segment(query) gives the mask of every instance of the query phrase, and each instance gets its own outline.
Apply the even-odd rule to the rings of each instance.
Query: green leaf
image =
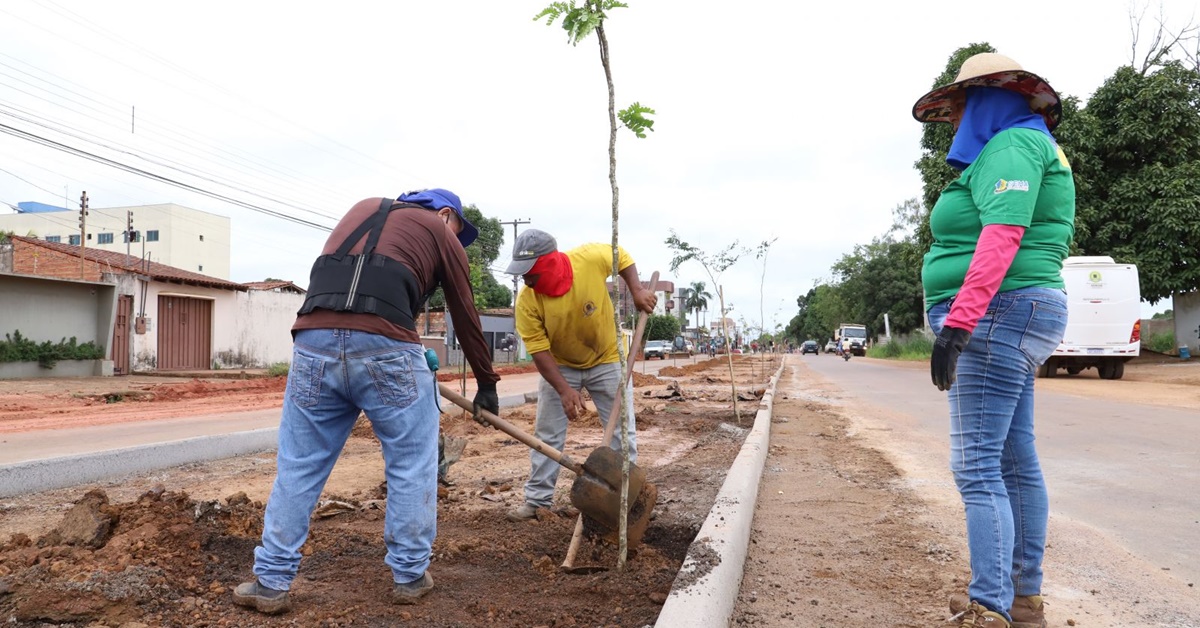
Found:
[[[653,109],[641,105],[637,101],[625,109],[618,112],[617,116],[624,126],[629,129],[638,137],[644,139],[646,136],[646,131],[653,131],[654,122],[645,116],[650,115],[655,115],[656,113]]]

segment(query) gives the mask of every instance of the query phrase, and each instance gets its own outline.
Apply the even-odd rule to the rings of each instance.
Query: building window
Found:
[[[204,270],[203,265],[198,265],[198,269],[201,273]]]
[[[48,242],[59,243],[61,242],[61,236],[46,236],[45,240]]]
[[[98,244],[113,244],[113,233],[101,233],[97,235],[97,240]]]
[[[80,235],[69,235],[69,245],[80,246]]]
[[[146,235],[146,242],[155,242],[159,240],[159,230],[147,230]]]
[[[204,235],[200,234],[202,235],[199,235],[199,241],[203,242],[204,240]]]

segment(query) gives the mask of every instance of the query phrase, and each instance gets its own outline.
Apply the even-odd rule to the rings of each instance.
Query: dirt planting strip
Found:
[[[443,415],[443,432],[470,439],[460,462],[450,471],[455,482],[439,502],[439,530],[431,569],[439,588],[419,605],[400,608],[389,604],[390,579],[382,560],[382,461],[369,429],[356,429],[322,497],[339,503],[315,520],[293,595],[296,609],[281,617],[267,617],[230,606],[230,588],[248,578],[265,500],[273,477],[273,458],[264,454],[181,467],[125,480],[21,496],[0,505],[0,618],[9,625],[32,628],[47,623],[82,628],[139,622],[148,626],[573,626],[646,626],[654,623],[683,559],[741,446],[744,430],[720,427],[733,421],[727,373],[675,378],[660,389],[638,389],[640,460],[661,492],[655,519],[626,571],[567,576],[557,569],[572,533],[574,514],[566,497],[572,474],[561,474],[556,508],[542,511],[537,521],[517,525],[504,520],[505,510],[523,501],[522,484],[528,471],[528,451],[498,432],[484,429],[463,416]],[[600,437],[594,415],[572,427],[566,448],[574,455],[586,454]],[[615,565],[615,551],[610,546],[588,543],[575,563]],[[741,390],[762,389],[762,367],[738,369]],[[534,408],[527,405],[504,413],[525,430],[531,430]]]

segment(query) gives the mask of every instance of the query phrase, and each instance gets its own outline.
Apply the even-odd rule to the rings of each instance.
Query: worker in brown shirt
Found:
[[[254,580],[237,586],[233,602],[266,613],[280,613],[291,607],[288,592],[297,572],[311,514],[332,468],[360,412],[365,412],[382,447],[387,485],[385,528],[386,559],[393,575],[392,601],[402,604],[414,603],[434,587],[428,569],[436,527],[437,444],[439,423],[436,386],[415,326],[417,313],[439,284],[443,288],[455,329],[478,384],[475,406],[498,414],[499,407],[490,347],[485,341],[471,291],[465,247],[474,241],[479,231],[464,218],[459,197],[445,189],[431,189],[403,194],[397,200],[374,198],[358,202],[337,225],[313,267],[307,296],[293,327],[294,349],[280,426],[276,478],[265,512],[261,545],[255,549]]]

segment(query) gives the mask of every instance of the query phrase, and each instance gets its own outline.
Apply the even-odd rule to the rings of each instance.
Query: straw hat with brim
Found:
[[[1006,89],[1024,95],[1028,100],[1032,111],[1043,116],[1049,129],[1053,130],[1061,120],[1062,107],[1060,98],[1051,86],[1041,77],[1025,70],[1011,58],[995,53],[980,53],[969,58],[964,62],[954,82],[931,91],[920,98],[913,107],[912,115],[918,122],[951,122],[953,96],[956,92],[971,87],[993,87]]]

